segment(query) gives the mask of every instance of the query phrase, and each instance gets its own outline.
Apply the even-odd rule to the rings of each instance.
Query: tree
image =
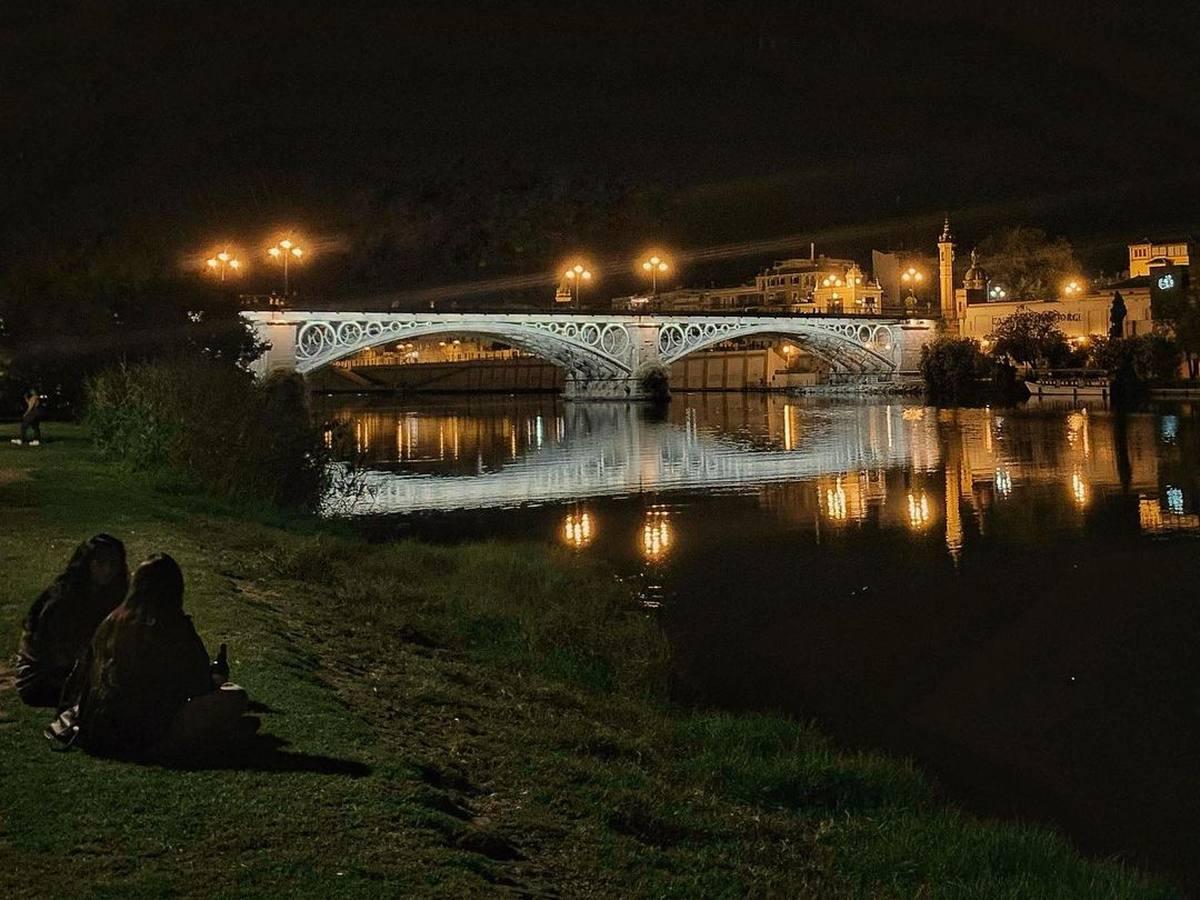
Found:
[[[1053,366],[1065,364],[1070,355],[1071,349],[1066,337],[1058,325],[1060,314],[1054,311],[1035,312],[1025,309],[1019,309],[999,322],[987,338],[994,344],[994,354],[1006,357],[1016,364],[1036,366]]]
[[[1171,332],[1188,366],[1189,377],[1195,379],[1200,373],[1200,278],[1190,277],[1186,292],[1179,294],[1172,292],[1165,292],[1154,301],[1153,316],[1156,323],[1162,325]]]
[[[922,347],[919,367],[929,396],[936,402],[956,403],[970,396],[978,379],[991,375],[991,362],[982,352],[978,343],[971,339],[942,336]]]
[[[978,251],[992,281],[1005,287],[1010,297],[1019,300],[1047,299],[1056,295],[1060,284],[1070,276],[1079,273],[1080,267],[1069,242],[1063,238],[1049,239],[1044,231],[1038,228],[1019,226],[993,234],[980,243]]]

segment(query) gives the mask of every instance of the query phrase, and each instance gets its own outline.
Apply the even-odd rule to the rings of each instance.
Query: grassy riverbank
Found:
[[[0,670],[0,894],[6,897],[271,894],[301,896],[475,895],[499,892],[576,896],[724,896],[1169,897],[1173,891],[1111,864],[1084,860],[1043,828],[977,821],[947,806],[912,767],[880,757],[839,752],[815,730],[780,718],[685,712],[664,702],[668,651],[658,631],[605,571],[534,545],[484,544],[445,549],[412,543],[375,546],[320,524],[248,516],[97,461],[82,430],[54,426],[55,440],[39,449],[0,448],[0,552],[6,577],[0,590],[0,644],[13,648],[25,608],[81,538],[105,529],[126,540],[132,561],[159,549],[176,555],[188,576],[188,607],[208,644],[229,642],[235,676],[264,705],[263,741],[225,768],[182,772],[51,753],[40,735],[45,714],[16,705],[7,669]]]

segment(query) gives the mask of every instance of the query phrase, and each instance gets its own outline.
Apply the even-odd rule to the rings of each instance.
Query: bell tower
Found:
[[[958,332],[958,320],[954,292],[953,268],[954,256],[954,242],[947,215],[944,222],[943,230],[938,240],[939,289],[940,308],[944,328],[951,331]]]

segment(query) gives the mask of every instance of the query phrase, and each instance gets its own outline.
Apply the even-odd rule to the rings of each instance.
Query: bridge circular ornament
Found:
[[[580,330],[580,337],[583,342],[591,346],[597,346],[601,334],[600,327],[594,323],[585,323]]]
[[[605,326],[600,336],[599,343],[600,349],[611,355],[623,354],[629,346],[629,338],[628,333],[622,325],[610,324]]]
[[[886,325],[880,325],[873,330],[872,341],[878,349],[891,350],[894,345],[894,336],[891,328]]]
[[[344,345],[351,345],[357,343],[361,340],[363,332],[362,326],[359,322],[353,321],[349,321],[341,324],[337,330],[337,343]]]
[[[306,323],[300,327],[297,339],[297,357],[305,359],[315,357],[326,349],[335,346],[337,338],[333,326],[327,322],[318,321]]]
[[[856,335],[860,343],[866,344],[871,342],[873,335],[871,326],[864,324],[858,327]]]
[[[383,334],[383,325],[377,321],[372,321],[367,324],[366,329],[366,334],[372,338],[377,338]]]
[[[685,344],[685,337],[683,329],[679,324],[670,323],[660,327],[659,338],[659,347],[660,353],[666,355],[671,353]]]

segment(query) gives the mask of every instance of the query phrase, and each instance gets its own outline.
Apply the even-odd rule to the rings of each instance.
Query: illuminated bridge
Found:
[[[565,371],[565,395],[570,398],[635,399],[643,394],[640,377],[650,370],[729,341],[753,336],[785,339],[828,361],[835,373],[879,382],[916,374],[920,347],[934,335],[933,321],[879,316],[844,315],[751,316],[710,314],[680,315],[584,314],[485,312],[362,312],[289,310],[280,312],[246,312],[242,314],[271,347],[256,364],[259,374],[280,370],[308,373],[369,348],[396,342],[447,335],[472,335],[502,342],[558,365]]]

